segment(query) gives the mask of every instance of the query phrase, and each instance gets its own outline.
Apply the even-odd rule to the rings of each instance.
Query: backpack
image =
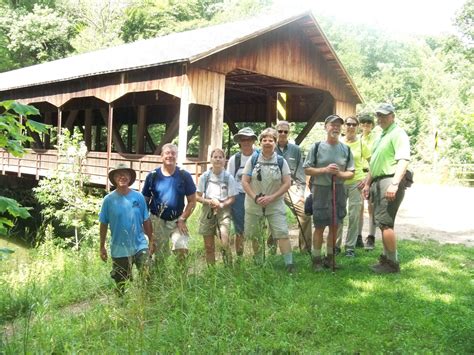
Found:
[[[151,173],[152,177],[151,178],[151,182],[149,186],[150,200],[149,198],[148,205],[150,209],[152,202],[155,197],[153,189],[158,179],[157,169],[154,169]],[[182,170],[178,167],[175,168],[178,170],[181,179],[180,184],[184,185],[185,182],[184,171]]]
[[[258,150],[254,152],[251,157],[252,171],[255,166],[257,162],[258,158],[260,154],[260,150],[259,152]],[[284,158],[281,156],[277,154],[277,164],[280,170],[281,175],[283,176],[282,171],[283,164]]]
[[[208,185],[210,180],[210,176],[211,170],[207,170],[203,175],[204,183],[204,188],[203,195],[205,195],[207,190]],[[228,187],[230,175],[230,173],[225,170],[223,170],[224,172],[224,184]]]

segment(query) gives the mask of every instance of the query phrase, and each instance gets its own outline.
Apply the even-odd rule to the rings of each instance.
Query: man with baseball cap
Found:
[[[405,193],[404,177],[410,160],[410,144],[408,134],[395,123],[395,109],[390,103],[383,103],[378,106],[376,113],[378,124],[383,130],[381,135],[374,145],[371,156],[369,171],[363,191],[366,198],[370,196],[370,200],[374,205],[374,219],[381,231],[384,250],[377,265],[372,266],[372,270],[377,273],[396,273],[400,272],[394,226],[396,215]]]
[[[242,256],[244,251],[244,231],[245,209],[245,194],[241,182],[244,168],[247,161],[252,155],[254,151],[254,144],[258,137],[250,127],[244,127],[237,132],[233,138],[235,142],[239,144],[240,151],[229,158],[227,170],[234,177],[236,184],[236,188],[238,193],[235,197],[235,202],[231,205],[232,217],[236,236],[235,241],[235,248],[237,256]]]
[[[142,273],[150,255],[154,253],[154,238],[148,209],[142,194],[130,188],[136,178],[136,172],[122,163],[108,173],[110,182],[117,188],[104,198],[99,216],[100,226],[100,256],[103,261],[107,261],[108,255],[105,245],[108,227],[110,224],[111,234],[110,252],[113,264],[111,274],[116,283],[119,295],[123,294],[126,281],[131,279],[133,263]],[[144,237],[146,233],[148,240]]]
[[[346,198],[343,185],[343,181],[354,177],[354,159],[348,146],[340,142],[339,138],[344,121],[339,115],[330,115],[325,120],[326,140],[313,144],[304,162],[305,174],[311,176],[311,188],[313,195],[313,221],[315,228],[313,238],[312,261],[312,267],[314,271],[320,271],[325,268],[335,267],[335,257],[334,252],[335,240],[338,226],[346,215]],[[323,260],[321,251],[323,240],[323,234],[327,225],[330,229],[327,241],[327,256]],[[335,198],[336,211],[333,211],[333,193],[332,188],[334,178],[335,180]],[[336,226],[333,222],[333,212],[336,212]]]

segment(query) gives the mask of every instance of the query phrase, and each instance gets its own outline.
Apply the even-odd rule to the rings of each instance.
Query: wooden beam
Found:
[[[113,125],[113,107],[110,103],[109,106],[108,110],[107,131],[107,150],[106,171],[106,177],[108,176],[108,172],[110,171],[110,162],[112,147]],[[110,183],[108,178],[106,178],[106,191],[110,191]]]
[[[117,127],[114,125],[109,126],[106,120],[106,118],[109,113],[104,109],[100,109],[100,112],[102,117],[108,128],[112,126],[112,131],[113,141],[115,145],[117,152],[122,153],[126,152],[125,144],[121,138],[119,131],[119,127]],[[107,132],[107,137],[109,134],[109,132]],[[110,109],[109,107],[109,111],[110,113]]]
[[[145,141],[146,119],[146,108],[148,108],[144,105],[139,105],[137,109],[137,126],[136,141],[136,145],[135,150],[136,154],[143,154],[145,150],[144,148],[145,146]],[[130,135],[133,133],[129,131],[128,134]]]
[[[316,110],[315,110],[311,116],[307,121],[307,123],[303,129],[298,135],[295,140],[295,144],[299,145],[311,130],[315,124],[322,115],[326,114],[331,107],[333,100],[329,94],[325,93],[323,96],[323,100]]]
[[[79,111],[77,110],[70,110],[66,120],[65,126],[72,134],[73,132],[74,122],[76,119]]]
[[[179,126],[179,110],[174,116],[171,121],[167,126],[164,134],[160,142],[156,147],[154,152],[155,156],[161,154],[161,149],[164,144],[169,143],[171,142],[173,138],[175,138],[178,132]]]
[[[84,138],[86,146],[88,151],[91,151],[92,147],[92,117],[93,113],[92,109],[88,108],[89,109],[85,109],[85,129]]]
[[[154,152],[156,151],[156,146],[147,128],[146,127],[145,132],[146,141],[150,147],[151,151]]]

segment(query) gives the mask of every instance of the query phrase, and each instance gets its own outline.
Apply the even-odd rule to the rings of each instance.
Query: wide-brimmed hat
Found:
[[[109,172],[108,177],[112,185],[116,186],[114,179],[115,172],[116,173],[120,171],[126,171],[130,174],[130,178],[129,185],[130,186],[135,182],[136,178],[136,171],[130,168],[124,163],[119,163],[116,167]]]
[[[235,134],[233,138],[234,142],[239,143],[241,138],[246,137],[252,137],[256,140],[257,140],[257,136],[254,132],[250,127],[243,127],[245,128],[240,129],[237,134]]]
[[[325,124],[330,123],[337,121],[341,123],[342,124],[344,124],[344,120],[338,115],[334,114],[329,116],[325,119]]]
[[[380,113],[384,115],[387,115],[395,112],[395,110],[394,106],[388,103],[383,103],[379,105],[375,111],[376,113]]]

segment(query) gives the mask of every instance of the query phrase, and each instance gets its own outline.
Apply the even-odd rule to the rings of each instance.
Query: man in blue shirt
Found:
[[[99,216],[100,226],[100,256],[103,261],[107,261],[108,255],[105,245],[108,227],[110,224],[111,234],[110,253],[112,258],[113,266],[111,276],[116,282],[119,294],[123,294],[125,282],[132,278],[132,267],[134,263],[141,273],[148,258],[154,251],[154,239],[151,222],[145,200],[141,194],[129,188],[137,178],[134,170],[129,168],[124,164],[120,164],[109,172],[109,179],[116,189],[104,198]],[[144,237],[146,233],[148,240]]]
[[[162,260],[169,252],[169,242],[171,239],[173,252],[177,255],[180,261],[184,261],[188,251],[189,233],[186,223],[193,211],[196,205],[196,187],[192,178],[188,172],[177,167],[177,153],[178,149],[176,145],[168,143],[163,146],[162,151],[162,155],[163,165],[148,174],[142,192],[150,206],[151,218],[153,229],[157,237],[157,256]],[[187,201],[185,206],[185,196]]]

